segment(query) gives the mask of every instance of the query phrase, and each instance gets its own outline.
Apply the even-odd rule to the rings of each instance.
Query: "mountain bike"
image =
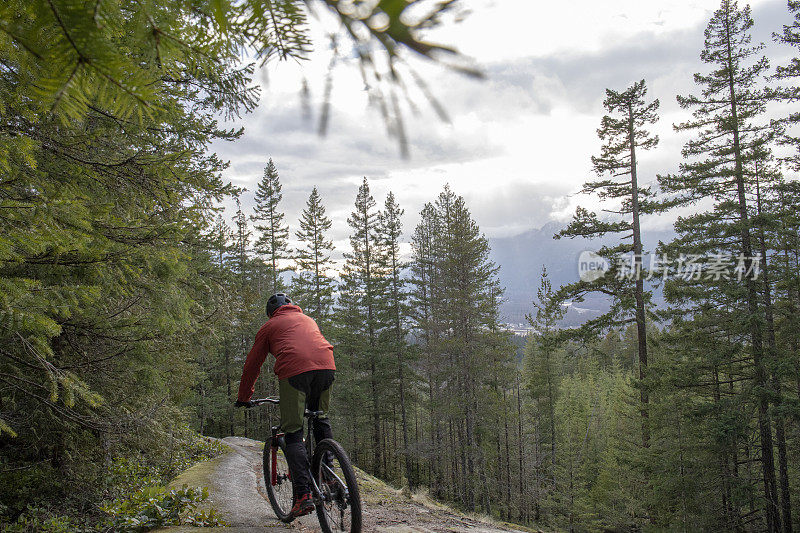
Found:
[[[324,411],[310,411],[306,408],[305,415],[308,427],[305,441],[306,451],[311,466],[312,496],[320,526],[324,533],[360,533],[362,524],[361,501],[354,470],[347,454],[341,445],[333,439],[326,439],[314,444],[312,429],[312,421],[322,415]],[[286,457],[286,448],[284,436],[279,426],[273,426],[270,441],[265,444],[263,456],[263,471],[268,498],[278,519],[287,524],[297,518],[290,513],[294,503],[294,493],[289,469]],[[253,405],[271,404],[275,405],[279,404],[279,398],[264,398],[251,401]]]

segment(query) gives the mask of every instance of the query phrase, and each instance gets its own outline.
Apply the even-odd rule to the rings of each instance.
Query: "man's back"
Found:
[[[315,321],[303,313],[299,306],[293,305],[283,305],[276,310],[271,317],[260,329],[245,362],[238,396],[240,400],[247,400],[252,396],[254,384],[260,373],[260,369],[268,353],[272,353],[275,358],[274,372],[279,379],[286,379],[302,373],[317,370],[335,370],[333,348],[321,333]]]
[[[299,307],[294,305],[286,305],[279,308],[269,320],[262,327],[269,342],[269,351],[277,358],[273,370],[279,379],[288,378],[312,370],[335,370],[333,348],[321,333],[315,321],[303,313]]]

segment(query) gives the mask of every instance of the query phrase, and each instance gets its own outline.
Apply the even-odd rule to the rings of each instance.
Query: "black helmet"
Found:
[[[276,293],[269,298],[267,302],[266,309],[267,315],[271,318],[275,311],[280,307],[292,303],[291,299],[284,293]]]

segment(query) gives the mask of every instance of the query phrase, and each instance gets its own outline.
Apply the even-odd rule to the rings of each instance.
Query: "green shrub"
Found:
[[[182,471],[196,463],[218,456],[225,451],[226,447],[215,440],[197,435],[186,426],[172,421],[165,429],[156,425],[112,442],[107,451],[103,449],[102,442],[87,434],[87,441],[72,443],[62,465],[54,467],[50,460],[27,466],[20,456],[16,462],[10,462],[10,457],[0,456],[0,465],[9,469],[0,476],[0,531],[13,533],[22,532],[102,531],[108,529],[109,518],[105,510],[119,507],[133,495],[143,505],[140,493],[153,495]],[[214,522],[217,516],[198,513],[187,513],[184,519],[191,523],[196,520]],[[155,517],[160,511],[153,509],[142,513],[150,513]],[[124,508],[133,509],[133,501]]]
[[[49,510],[33,507],[28,507],[26,511],[13,523],[5,525],[0,525],[0,530],[4,533],[86,533],[96,531],[95,528],[72,517],[52,515]]]
[[[150,447],[147,454],[129,454],[116,457],[111,463],[106,474],[106,485],[109,489],[106,499],[120,498],[132,492],[146,487],[166,485],[180,473],[198,462],[206,461],[224,453],[226,448],[216,440],[200,436],[185,427],[182,427],[172,435],[168,451],[165,447]]]
[[[190,525],[198,527],[217,527],[225,525],[213,508],[208,511],[198,509],[199,504],[208,499],[208,490],[204,488],[190,488],[186,486],[176,490],[168,490],[162,487],[153,486],[142,489],[125,499],[118,500],[103,509],[113,517],[111,526],[114,531],[129,532],[144,532],[161,527],[179,525]]]

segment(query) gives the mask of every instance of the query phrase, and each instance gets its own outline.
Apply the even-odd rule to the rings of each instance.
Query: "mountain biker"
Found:
[[[322,410],[323,415],[314,419],[313,430],[316,443],[332,436],[331,425],[327,417],[330,395],[330,388],[334,380],[335,366],[332,345],[323,337],[316,322],[308,316],[283,293],[276,293],[269,298],[266,307],[268,319],[256,335],[254,344],[246,358],[240,383],[236,406],[252,407],[250,400],[254,391],[254,384],[268,353],[272,353],[275,358],[274,372],[279,379],[281,429],[285,435],[287,461],[293,483],[295,502],[291,512],[295,516],[302,516],[314,510],[311,491],[310,468],[303,439],[303,420],[306,407],[313,411]]]

